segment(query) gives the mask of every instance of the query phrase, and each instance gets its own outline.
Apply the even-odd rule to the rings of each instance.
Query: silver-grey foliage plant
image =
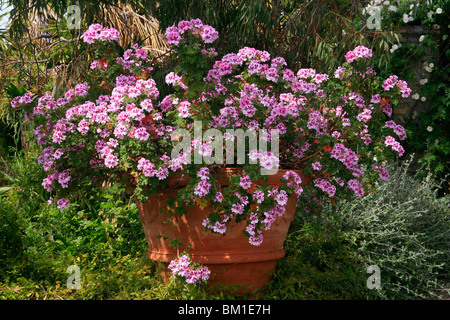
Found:
[[[382,299],[437,299],[450,292],[448,282],[443,281],[449,276],[450,245],[450,195],[438,197],[434,180],[430,173],[420,180],[418,174],[411,174],[411,161],[407,161],[400,165],[390,167],[391,177],[386,181],[379,181],[374,187],[374,192],[366,196],[344,204],[338,212],[341,227],[345,230],[359,254],[367,265],[379,265],[381,272],[381,288],[372,291]]]

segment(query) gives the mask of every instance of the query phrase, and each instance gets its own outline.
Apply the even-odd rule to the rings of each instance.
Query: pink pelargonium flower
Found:
[[[297,73],[297,77],[301,79],[313,78],[315,76],[316,72],[316,70],[311,68],[301,68],[303,69],[299,69]]]
[[[194,194],[200,196],[198,197],[203,197],[207,195],[209,193],[211,185],[206,179],[204,179],[200,181],[195,188],[194,193]]]
[[[253,235],[249,237],[249,243],[252,245],[256,246],[260,246],[262,244],[264,237],[263,238],[263,234],[259,229],[258,231],[258,235]]]
[[[256,190],[253,194],[253,198],[259,203],[262,203],[263,202],[265,197],[264,192],[260,190]]]
[[[353,179],[351,180],[349,180],[347,184],[350,189],[359,197],[362,197],[364,194],[364,192],[362,184],[357,181]]]
[[[183,118],[187,118],[191,116],[190,109],[190,105],[191,105],[189,101],[182,101],[179,105],[178,109],[179,113],[179,116]]]
[[[203,180],[208,180],[209,178],[209,168],[207,167],[204,167],[200,168],[197,174],[197,176],[201,178]]]
[[[70,201],[64,198],[62,198],[57,201],[57,208],[60,209],[68,209],[70,206]]]
[[[49,175],[43,180],[42,185],[46,191],[51,192],[53,189],[53,181],[56,179],[57,175],[58,174],[52,174],[50,175]]]
[[[83,41],[91,45],[94,41],[98,40],[103,41],[118,41],[120,37],[120,32],[117,30],[113,28],[102,27],[102,26],[98,24],[94,24],[90,26],[89,26],[87,31],[83,34]]]
[[[110,153],[110,154],[107,155],[104,162],[107,167],[109,168],[113,168],[117,166],[119,162],[119,159],[114,155]]]
[[[138,58],[141,59],[145,60],[147,57],[147,51],[145,49],[139,48],[140,49],[136,49],[136,51],[134,55]]]
[[[252,186],[252,182],[249,176],[247,174],[246,176],[240,177],[240,185],[242,188],[247,190],[248,189]]]
[[[212,27],[208,25],[203,25],[201,29],[200,35],[205,43],[211,43],[218,39],[218,32]]]
[[[289,199],[288,195],[287,195],[286,191],[282,190],[278,192],[278,193],[275,197],[275,199],[279,205],[283,206],[287,204],[287,202]]]
[[[403,156],[403,155],[405,151],[404,149],[399,142],[396,141],[394,137],[390,136],[386,136],[384,144],[385,142],[386,147],[390,146],[392,149],[392,150],[397,152],[399,156]]]
[[[372,57],[372,50],[367,48],[363,46],[358,46],[353,50],[346,53],[345,57],[348,63],[350,63],[359,59],[366,59]]]
[[[345,57],[347,62],[350,63],[356,60],[357,59],[356,54],[352,51],[350,51],[346,53]]]
[[[273,68],[271,67],[265,71],[265,73],[267,80],[275,82],[277,82],[279,77],[278,72],[279,71],[275,68]]]
[[[19,96],[14,98],[11,102],[11,106],[14,108],[15,108],[23,104],[29,104],[33,102],[32,96],[30,93],[26,93],[22,96]]]
[[[134,137],[139,140],[146,141],[149,139],[150,135],[148,131],[143,127],[139,127],[141,128],[137,128],[134,133]]]
[[[214,198],[215,203],[216,202],[220,202],[219,203],[223,201],[223,194],[221,192],[217,192]]]
[[[320,171],[322,168],[322,166],[320,162],[318,161],[313,163],[312,164],[313,171],[314,170]]]
[[[172,44],[176,46],[178,46],[180,41],[182,40],[182,38],[179,32],[177,27],[173,26],[172,27],[168,27],[166,30],[165,35],[167,39],[167,43],[170,45]]]
[[[169,172],[168,168],[163,167],[159,167],[155,174],[158,178],[160,180],[164,180],[168,177],[169,173]]]
[[[328,197],[334,197],[336,191],[336,187],[329,182],[328,180],[322,179],[317,179],[314,181],[314,185],[330,196]]]
[[[191,29],[194,28],[192,21],[188,21],[184,20],[178,23],[178,31],[180,34],[184,34],[186,31]]]
[[[63,173],[59,173],[58,177],[58,181],[63,188],[67,188],[68,186],[69,181],[70,183],[71,178],[70,174],[67,172],[61,172]]]
[[[244,211],[244,206],[245,208],[244,204],[238,203],[232,205],[231,211],[236,214],[242,214]]]
[[[176,259],[172,260],[169,264],[168,268],[172,272],[174,277],[179,276],[185,278],[186,283],[190,284],[194,284],[199,283],[202,281],[206,281],[209,279],[211,272],[207,267],[201,267],[195,268],[192,266],[190,258],[186,254]]]
[[[373,170],[377,170],[381,179],[385,181],[388,180],[389,176],[389,174],[388,172],[383,165],[379,165],[376,163],[375,162],[372,166]]]

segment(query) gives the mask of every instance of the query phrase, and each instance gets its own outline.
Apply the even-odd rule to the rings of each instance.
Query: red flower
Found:
[[[389,104],[389,98],[382,98],[380,102],[381,106],[385,106],[385,105]]]
[[[99,60],[98,61],[103,69],[107,68],[108,64],[106,60],[101,59]]]
[[[332,148],[328,145],[323,147],[324,152],[331,152]]]

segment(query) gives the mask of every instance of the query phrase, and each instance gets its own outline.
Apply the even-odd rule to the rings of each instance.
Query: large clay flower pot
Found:
[[[284,256],[283,244],[285,240],[289,226],[294,216],[297,199],[294,193],[286,205],[286,213],[273,224],[270,230],[264,231],[264,242],[259,246],[252,246],[242,232],[246,226],[246,221],[231,224],[229,230],[223,235],[207,232],[202,225],[202,221],[209,213],[210,208],[187,207],[187,213],[181,217],[176,215],[171,219],[171,223],[165,223],[167,219],[167,207],[165,200],[176,195],[178,189],[186,185],[188,181],[181,173],[170,178],[169,183],[172,187],[150,197],[145,204],[138,202],[138,207],[145,234],[149,247],[148,258],[159,262],[168,263],[175,258],[190,244],[189,254],[192,260],[208,267],[211,271],[210,286],[219,283],[223,285],[232,285],[241,284],[245,291],[261,288],[268,283],[274,270],[277,260]],[[231,168],[223,170],[223,185],[227,184],[226,179],[232,175],[242,175],[242,170]],[[277,185],[281,183],[280,179],[287,170],[279,170],[277,174],[269,176],[268,184]],[[179,252],[169,244],[170,239],[179,238],[184,246],[179,247]],[[301,171],[296,171],[302,178],[302,184],[306,185],[310,182],[308,178],[303,176]],[[170,271],[166,269],[162,274],[163,280],[168,280],[171,275]],[[160,213],[161,207],[165,212]]]

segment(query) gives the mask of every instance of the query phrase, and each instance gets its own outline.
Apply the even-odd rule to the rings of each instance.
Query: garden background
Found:
[[[81,39],[82,34],[92,22],[116,28],[122,36],[117,49],[120,54],[137,42],[146,48],[154,65],[154,78],[160,88],[171,91],[164,83],[164,76],[174,68],[169,62],[170,50],[159,34],[177,21],[198,18],[217,29],[220,36],[216,47],[220,53],[235,52],[244,45],[268,51],[273,55],[283,57],[293,69],[310,67],[327,74],[342,63],[345,53],[358,45],[363,45],[373,50],[379,75],[395,74],[406,80],[413,91],[407,101],[394,109],[394,119],[407,128],[406,153],[398,162],[389,164],[390,179],[367,187],[374,191],[367,196],[341,204],[339,208],[321,207],[304,194],[299,201],[296,216],[285,243],[286,256],[278,262],[273,279],[265,290],[257,294],[262,299],[425,299],[448,298],[449,287],[449,159],[450,146],[448,136],[449,115],[448,60],[450,54],[448,37],[450,1],[281,1],[240,0],[236,1],[76,1],[34,1],[14,0],[0,2],[9,12],[9,23],[0,35],[0,299],[233,299],[246,297],[219,290],[207,291],[202,287],[162,282],[157,275],[158,266],[146,258],[147,245],[134,199],[118,186],[80,190],[77,203],[68,210],[61,211],[48,204],[49,196],[42,186],[45,173],[37,161],[40,151],[32,136],[33,127],[10,103],[12,99],[28,91],[39,96],[47,92],[57,95],[89,76],[89,56]],[[67,267],[78,265],[81,271],[81,289],[68,289],[66,283],[68,276]],[[378,265],[381,271],[381,289],[368,289],[367,266]],[[66,11],[70,5],[78,5],[81,10],[81,28],[70,29],[70,16]],[[369,29],[368,21],[375,12],[368,5],[380,7],[381,29]]]

